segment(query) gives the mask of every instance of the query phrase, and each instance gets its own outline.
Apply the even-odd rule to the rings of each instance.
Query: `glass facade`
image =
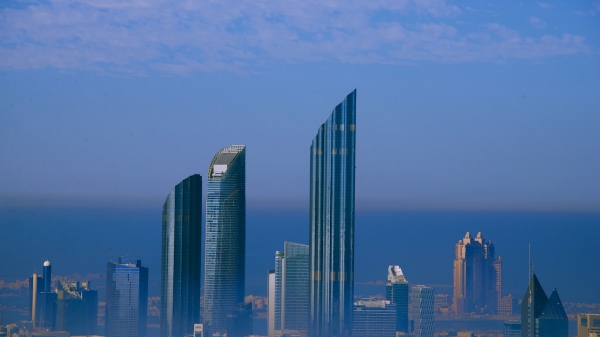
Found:
[[[414,322],[414,328],[413,337],[434,337],[434,288],[421,285],[416,286],[411,288],[411,315]]]
[[[407,334],[409,333],[408,324],[408,310],[409,288],[409,284],[404,276],[400,267],[398,266],[388,266],[388,281],[386,285],[386,299],[396,306],[396,330]]]
[[[539,337],[539,330],[538,321],[548,300],[547,296],[544,291],[535,274],[533,274],[526,292],[521,303],[521,328],[522,330],[521,337]]]
[[[336,337],[352,335],[352,327],[354,286],[354,254],[355,198],[356,90],[354,90],[336,107],[326,122],[322,124],[312,143],[310,153],[310,186],[309,243],[310,259],[309,274],[309,337]]]
[[[89,289],[91,285],[89,281],[75,282],[67,282],[59,280],[59,286],[55,295],[56,305],[55,330],[68,331],[72,335],[93,335],[97,333],[97,316],[98,298],[97,291]]]
[[[208,186],[206,216],[206,235],[205,248],[204,325],[207,335],[218,333],[223,334],[231,324],[232,317],[240,317],[241,307],[244,301],[245,283],[245,248],[246,226],[245,171],[245,145],[231,145],[218,152],[213,159],[208,169]],[[229,331],[228,336],[233,336],[233,332]]]
[[[550,337],[568,337],[568,318],[556,289],[554,289],[539,319],[539,336]]]
[[[387,300],[385,301],[381,300],[377,301],[367,300],[359,301],[354,304],[354,314],[353,337],[396,337],[396,306]]]
[[[535,274],[533,274],[529,285],[522,302],[521,317],[522,337],[568,337],[568,318],[565,311],[557,291],[554,289],[549,299],[545,293]]]
[[[147,330],[148,278],[148,268],[142,267],[141,260],[137,260],[120,257],[117,263],[110,261],[107,266],[106,287],[105,330],[106,337],[145,337]]]
[[[274,282],[275,286],[274,317],[274,330],[289,330],[308,331],[308,304],[309,250],[307,245],[289,242],[284,242],[284,252],[276,251],[275,262],[275,278]]]
[[[192,335],[194,324],[200,323],[201,259],[201,246],[202,188],[202,176],[195,174],[190,176],[175,186],[169,194],[163,206],[162,221],[161,289],[161,314],[160,321],[161,337],[182,337],[186,335]]]

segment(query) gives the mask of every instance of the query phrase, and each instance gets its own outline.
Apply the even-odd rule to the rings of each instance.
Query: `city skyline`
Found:
[[[36,329],[71,330],[71,334],[94,334],[93,322],[84,321],[84,306],[107,295],[107,304],[95,314],[109,333],[117,322],[115,264],[141,270],[139,302],[148,301],[148,322],[124,326],[126,337],[183,337],[194,333],[194,323],[204,323],[204,333],[238,337],[253,331],[261,336],[265,301],[269,303],[267,331],[290,328],[302,331],[305,318],[293,313],[307,306],[309,337],[351,337],[358,302],[362,325],[379,320],[382,334],[391,333],[391,310],[396,310],[396,330],[411,330],[410,314],[419,317],[416,330],[433,333],[430,309],[435,307],[437,332],[448,320],[514,319],[521,308],[533,313],[524,319],[524,335],[573,332],[572,318],[584,308],[600,308],[600,293],[592,280],[600,279],[596,238],[600,236],[600,31],[600,2],[552,0],[528,2],[464,2],[440,0],[294,2],[234,0],[192,2],[184,0],[11,0],[0,3],[0,235],[4,253],[0,257],[0,325],[15,320]],[[128,303],[130,313],[143,312],[143,303]],[[307,272],[307,296],[298,284]]]

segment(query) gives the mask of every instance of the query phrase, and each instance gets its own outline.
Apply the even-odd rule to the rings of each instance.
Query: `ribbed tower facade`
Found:
[[[231,330],[235,328],[238,332],[240,328],[238,323],[232,321],[232,317],[244,317],[243,308],[245,285],[245,255],[246,221],[245,176],[245,145],[231,145],[218,152],[214,157],[209,167],[208,174],[208,188],[206,214],[205,271],[204,304],[204,323],[209,335],[216,333],[232,335],[238,333]]]
[[[161,314],[160,319],[161,337],[182,337],[193,333],[194,324],[200,323],[201,258],[202,180],[201,175],[195,174],[182,181],[171,190],[163,206],[162,223],[161,287]]]
[[[411,315],[414,322],[414,328],[413,337],[434,337],[434,288],[422,285],[418,285],[411,288]]]
[[[486,241],[480,231],[474,239],[468,231],[464,238],[460,240],[455,246],[454,276],[453,310],[457,315],[474,312],[479,314],[483,313],[496,314],[498,311],[498,299],[501,295],[501,260],[495,258],[495,246],[490,240]]]
[[[353,324],[354,266],[355,188],[356,104],[356,89],[336,107],[326,122],[322,124],[311,145],[310,178],[309,273],[309,337],[331,337],[352,336]]]

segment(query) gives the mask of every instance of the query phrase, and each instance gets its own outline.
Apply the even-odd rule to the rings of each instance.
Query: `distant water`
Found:
[[[385,293],[381,284],[386,278],[386,267],[390,264],[400,265],[410,283],[433,285],[437,292],[451,293],[454,246],[468,230],[474,235],[480,231],[495,244],[496,254],[503,257],[503,290],[520,298],[527,287],[528,263],[528,243],[531,243],[535,270],[547,294],[557,287],[563,301],[600,303],[600,294],[597,290],[597,281],[600,277],[600,252],[597,247],[600,236],[600,213],[470,212],[364,212],[356,214],[355,259],[356,295],[366,296]],[[0,209],[0,237],[2,241],[2,252],[0,256],[0,278],[7,280],[24,279],[34,271],[40,271],[44,260],[51,259],[54,275],[82,274],[105,274],[107,261],[125,255],[140,259],[150,272],[150,296],[158,296],[160,287],[161,209],[138,209],[126,210],[104,209]],[[308,213],[304,211],[249,211],[247,215],[247,261],[246,266],[247,294],[266,295],[267,271],[273,268],[275,250],[282,250],[284,240],[302,243],[308,243]],[[100,279],[92,285],[103,292],[104,280]]]

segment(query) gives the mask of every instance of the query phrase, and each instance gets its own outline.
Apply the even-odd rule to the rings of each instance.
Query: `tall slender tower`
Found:
[[[311,146],[310,177],[309,274],[309,337],[346,337],[352,335],[353,325],[354,265],[355,187],[356,103],[356,89],[336,107],[326,122],[322,124]]]
[[[240,323],[232,322],[234,316],[243,321],[245,307],[243,307],[245,287],[245,255],[246,221],[245,176],[245,145],[231,145],[220,150],[214,157],[208,169],[208,189],[206,213],[205,272],[204,303],[204,322],[208,335],[218,333],[232,336],[242,333],[245,327],[240,327]]]
[[[161,288],[161,315],[160,319],[161,337],[180,337],[193,334],[194,323],[200,323],[200,301],[201,279],[200,271],[201,259],[201,253],[202,179],[200,175],[196,174],[187,178],[174,187],[167,197],[163,206],[162,223]]]

